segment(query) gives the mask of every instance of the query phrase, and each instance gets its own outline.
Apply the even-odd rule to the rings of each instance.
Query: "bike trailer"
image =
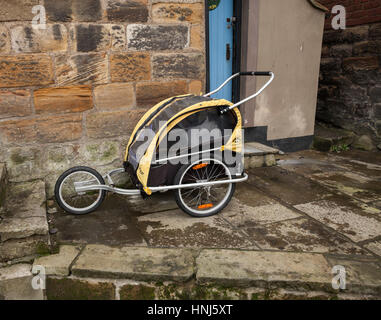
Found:
[[[149,187],[173,184],[174,177],[181,166],[180,161],[172,160],[189,157],[193,155],[202,155],[206,151],[213,154],[218,153],[223,154],[227,150],[240,156],[242,149],[242,118],[238,108],[228,110],[233,104],[225,99],[213,99],[206,96],[184,95],[169,98],[157,104],[144,115],[133,131],[126,149],[124,161],[124,166],[137,186],[143,190],[148,195],[152,194]],[[168,151],[178,142],[169,140],[168,136],[172,130],[182,129],[180,135],[186,135],[186,144],[174,149],[178,153],[172,154]],[[214,133],[206,147],[196,139],[195,142],[192,136],[192,132],[202,132],[203,129],[205,133]],[[242,173],[242,165],[239,165],[239,174]],[[192,131],[192,129],[199,129],[202,131]]]

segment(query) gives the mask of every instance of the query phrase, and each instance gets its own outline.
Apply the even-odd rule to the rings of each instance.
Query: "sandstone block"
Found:
[[[0,56],[0,87],[11,87],[34,86],[48,85],[54,82],[53,77],[53,68],[51,58],[47,55],[21,55],[17,56]]]
[[[80,52],[103,51],[107,51],[111,46],[111,30],[110,26],[106,25],[97,25],[93,24],[87,25],[80,24],[75,26],[75,30],[74,32],[75,36],[74,45],[74,50]]]
[[[199,80],[194,80],[189,83],[189,88],[188,92],[195,95],[200,95],[200,92],[201,94],[203,90],[203,86],[201,81]]]
[[[349,71],[373,70],[375,70],[379,68],[379,61],[377,56],[370,56],[366,57],[355,57],[345,58],[343,61],[343,66],[344,70]]]
[[[74,260],[80,252],[80,247],[68,245],[61,246],[58,254],[51,255],[38,258],[33,262],[35,266],[39,265],[44,267],[47,275],[68,276],[70,272],[69,268]]]
[[[29,218],[6,218],[0,222],[0,240],[3,242],[12,239],[20,239],[29,237],[35,235],[48,235],[48,226],[47,222],[46,217],[31,217]]]
[[[55,61],[56,67],[56,74],[57,84],[60,86],[65,86],[77,84],[102,84],[108,82],[108,65],[106,53],[88,53],[90,54],[85,54],[69,56],[63,55],[58,56]]]
[[[112,25],[111,28],[111,34],[112,42],[111,47],[113,51],[121,51],[125,50],[126,46],[126,37],[125,26],[121,25]]]
[[[136,124],[143,114],[143,112],[133,110],[135,111],[124,111],[106,112],[102,112],[94,113],[87,115],[86,123],[87,131],[88,136],[92,138],[107,138],[111,137],[124,136],[130,134]]]
[[[128,48],[135,50],[154,50],[158,51],[161,50],[182,49],[186,47],[188,43],[188,27],[184,25],[171,26],[167,25],[140,25],[134,24],[127,27]]]
[[[200,53],[190,53],[188,54],[158,54],[154,55],[153,60],[153,76],[155,79],[166,78],[179,78],[198,79],[203,77],[204,69],[204,56]]]
[[[111,55],[110,60],[110,66],[111,78],[112,82],[124,82],[144,80],[150,80],[150,75],[151,71],[150,64],[150,58],[149,54],[138,52],[140,53],[125,53],[115,54]]]
[[[108,0],[107,2],[106,13],[108,21],[116,22],[125,22],[129,23],[142,22],[147,22],[148,18],[147,0]]]
[[[9,53],[11,48],[11,42],[9,33],[7,29],[4,25],[0,25],[0,53]]]
[[[32,9],[34,6],[39,4],[39,0],[14,0],[10,1],[6,0],[0,0],[0,22],[13,21],[32,21],[34,14],[32,13]]]
[[[46,254],[48,251],[48,236],[33,236],[25,239],[21,239],[9,240],[5,242],[0,243],[0,261],[5,262],[20,258],[37,254],[42,254],[42,253]]]
[[[172,82],[162,82],[142,83],[138,83],[136,88],[137,102],[137,106],[152,106],[163,100],[176,95],[186,94],[187,90],[186,81],[174,81]]]
[[[45,29],[35,29],[29,26],[17,26],[11,29],[12,48],[14,52],[19,53],[28,53],[49,52],[53,52],[66,51],[68,46],[68,39],[66,27],[63,25],[57,24],[52,25],[47,25]]]
[[[78,86],[76,87],[48,88],[41,89],[34,91],[34,101],[35,109],[37,113],[55,113],[76,112],[80,112],[91,109],[93,106],[91,86]]]
[[[202,25],[195,25],[191,27],[191,31],[190,35],[191,39],[190,47],[193,48],[197,49],[201,51],[204,50],[205,46],[205,39],[204,30]]]
[[[73,266],[72,271],[73,275],[89,277],[88,276],[119,278],[131,278],[135,280],[162,281],[172,280],[175,281],[185,281],[190,279],[194,273],[193,269],[194,259],[191,251],[184,249],[166,249],[156,248],[130,247],[114,248],[101,245],[88,245]]]
[[[6,121],[0,123],[0,132],[7,143],[13,143],[22,141],[26,143],[31,142],[46,143],[61,142],[77,140],[82,136],[82,114],[77,115],[71,115],[51,116],[38,118]]]
[[[26,116],[31,114],[31,96],[29,91],[25,90],[14,90],[10,91],[0,91],[0,119],[12,117],[22,116]]]
[[[159,3],[157,4],[153,4],[152,9],[152,18],[154,22],[182,22],[203,23],[204,5],[200,3],[191,4],[163,3]]]
[[[108,110],[124,108],[129,108],[133,106],[135,101],[134,90],[132,84],[120,84],[116,83],[114,84],[102,85],[95,88],[94,93],[97,109]]]
[[[54,0],[45,0],[44,4],[46,11],[47,16],[50,21],[59,22],[69,22],[73,21],[86,22],[94,22],[102,19],[102,11],[101,0],[62,0],[58,1]]]

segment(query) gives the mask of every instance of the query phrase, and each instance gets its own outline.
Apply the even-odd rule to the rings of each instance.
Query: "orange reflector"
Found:
[[[202,164],[199,164],[195,166],[192,167],[193,170],[198,170],[207,166],[209,164],[205,163],[200,163]]]
[[[210,204],[206,204],[198,206],[198,209],[206,209],[214,207],[213,206],[213,204],[209,203]]]

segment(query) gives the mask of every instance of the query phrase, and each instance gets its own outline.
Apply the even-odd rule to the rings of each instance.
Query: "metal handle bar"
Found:
[[[223,110],[220,112],[224,113],[235,108],[252,99],[256,97],[263,92],[268,85],[273,81],[275,76],[273,72],[259,72],[252,71],[248,72],[240,72],[235,74],[230,77],[216,89],[213,91],[209,93],[204,95],[204,97],[208,97],[216,93],[222,89],[225,85],[235,78],[239,76],[269,76],[271,77],[269,81],[259,90],[254,94],[244,99],[230,107]]]

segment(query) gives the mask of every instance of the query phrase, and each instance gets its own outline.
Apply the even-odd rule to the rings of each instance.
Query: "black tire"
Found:
[[[234,194],[235,190],[235,183],[230,183],[230,190],[227,192],[229,193],[224,200],[223,203],[219,204],[215,209],[208,210],[206,213],[198,212],[193,211],[188,208],[183,201],[181,195],[181,190],[179,189],[175,190],[175,199],[177,204],[181,210],[193,217],[207,217],[215,215],[222,211],[230,202]],[[199,160],[191,164],[183,165],[177,173],[174,179],[174,185],[178,185],[181,184],[181,180],[184,174],[187,170],[191,168],[197,163],[204,161],[205,160]],[[218,161],[220,160],[214,159]],[[219,162],[223,163],[222,161]]]
[[[61,197],[60,189],[62,184],[68,176],[76,172],[86,172],[94,176],[98,180],[99,184],[105,184],[103,177],[95,170],[91,168],[82,166],[77,166],[79,167],[74,167],[64,172],[58,179],[55,185],[55,189],[54,191],[56,200],[59,206],[64,210],[69,213],[77,215],[84,215],[92,212],[96,210],[102,204],[104,200],[107,192],[103,190],[99,190],[100,196],[99,194],[96,201],[88,210],[84,210],[73,208],[68,207],[65,202]]]

